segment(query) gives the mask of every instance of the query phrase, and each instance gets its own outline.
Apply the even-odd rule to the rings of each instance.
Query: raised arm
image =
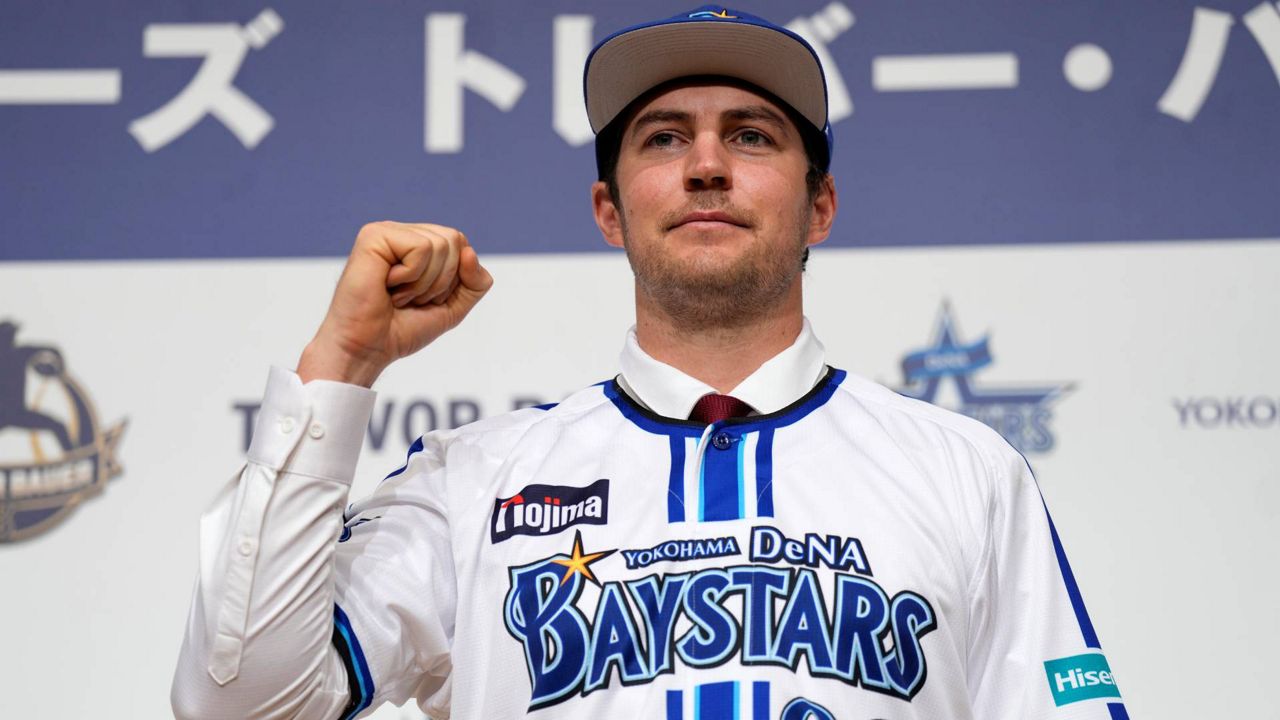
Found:
[[[460,322],[493,283],[462,234],[443,226],[384,222],[367,225],[359,233],[323,323],[298,362],[297,374],[273,368],[245,464],[202,518],[200,530],[200,570],[170,698],[178,718],[347,718],[364,711],[375,697],[366,680],[367,662],[339,600],[345,594],[366,616],[379,612],[345,576],[355,562],[374,567],[397,566],[400,547],[422,547],[413,572],[394,567],[400,591],[419,594],[422,602],[439,604],[440,613],[405,620],[389,610],[385,625],[403,627],[404,642],[423,646],[405,651],[413,660],[405,673],[428,670],[434,656],[447,656],[452,607],[443,578],[451,577],[448,547],[434,547],[447,539],[444,513],[428,499],[407,498],[386,508],[388,522],[338,552],[346,499],[375,395],[368,388],[391,362],[417,351]],[[443,474],[430,448],[416,459],[415,472]],[[396,691],[403,695],[413,684],[409,679]]]

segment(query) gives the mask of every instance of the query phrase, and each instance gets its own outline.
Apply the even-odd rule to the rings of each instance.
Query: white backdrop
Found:
[[[1280,630],[1275,610],[1280,562],[1280,421],[1276,419],[1280,245],[1274,241],[1094,246],[883,250],[818,249],[806,277],[806,309],[834,365],[897,387],[904,355],[929,345],[944,302],[967,343],[989,334],[994,362],[974,378],[985,386],[1072,385],[1052,406],[1053,450],[1030,456],[1132,717],[1157,719],[1280,718],[1270,691]],[[57,346],[94,402],[102,423],[129,419],[118,453],[125,472],[58,526],[32,539],[0,546],[0,613],[4,626],[0,671],[0,718],[157,718],[169,716],[168,690],[195,573],[197,517],[240,462],[244,417],[232,405],[257,399],[270,363],[291,366],[320,319],[342,263],[336,260],[0,264],[0,317],[20,322],[19,344]],[[517,396],[551,400],[612,375],[624,332],[631,321],[631,279],[621,255],[504,255],[487,259],[498,285],[460,329],[388,371],[377,386],[381,404],[392,403],[391,426],[379,451],[366,448],[354,494],[364,494],[403,458],[402,410],[408,402],[422,399],[446,415],[450,399],[475,401],[486,416],[509,408]],[[32,433],[12,428],[0,430],[5,459],[30,449]],[[1252,402],[1254,415],[1215,415],[1215,409]],[[377,718],[420,718],[413,707],[379,711]]]

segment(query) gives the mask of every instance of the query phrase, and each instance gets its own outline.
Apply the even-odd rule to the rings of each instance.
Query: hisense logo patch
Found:
[[[1106,659],[1101,653],[1090,653],[1045,662],[1045,668],[1050,689],[1056,705],[1061,706],[1095,698],[1121,698],[1119,691]]]

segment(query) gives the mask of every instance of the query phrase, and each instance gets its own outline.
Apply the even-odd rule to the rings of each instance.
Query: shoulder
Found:
[[[1021,455],[997,432],[985,424],[970,417],[894,391],[880,384],[852,373],[846,373],[836,394],[855,404],[853,412],[862,413],[884,432],[885,436],[910,449],[914,455],[939,455],[971,454],[990,470],[1024,463]]]
[[[408,447],[404,464],[384,478],[375,495],[395,494],[402,499],[415,488],[433,487],[450,475],[474,478],[474,473],[493,471],[516,456],[527,457],[544,454],[561,432],[561,428],[576,418],[610,402],[600,383],[575,392],[559,403],[523,408],[487,417],[457,428],[431,431],[421,436]],[[357,510],[369,507],[367,500],[356,504]]]
[[[611,403],[604,389],[605,381],[576,391],[558,403],[523,408],[487,417],[455,429],[433,433],[435,444],[441,448],[459,446],[487,448],[498,452],[509,447],[531,433],[547,431],[562,426]]]

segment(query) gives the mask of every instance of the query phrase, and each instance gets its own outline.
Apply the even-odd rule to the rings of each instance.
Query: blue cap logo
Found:
[[[688,17],[692,19],[738,19],[739,16],[729,15],[727,9],[721,8],[718,12],[714,12],[707,10],[699,11],[689,14]]]

